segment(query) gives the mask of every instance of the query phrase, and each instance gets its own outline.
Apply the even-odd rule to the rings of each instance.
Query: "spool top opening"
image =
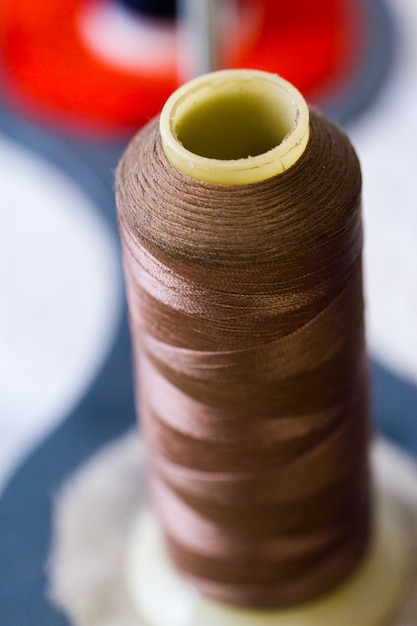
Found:
[[[223,70],[202,76],[182,86],[167,101],[161,114],[160,127],[162,143],[167,158],[177,169],[195,179],[218,184],[243,184],[261,181],[281,173],[293,165],[304,152],[309,136],[309,116],[307,104],[299,92],[289,83],[276,75],[254,70]]]

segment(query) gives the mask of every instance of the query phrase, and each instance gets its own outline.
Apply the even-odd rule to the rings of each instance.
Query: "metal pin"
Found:
[[[220,68],[219,59],[219,52],[221,44],[221,35],[222,17],[225,4],[225,0],[179,0],[178,4],[180,25],[179,32],[179,78],[182,83],[197,76]]]

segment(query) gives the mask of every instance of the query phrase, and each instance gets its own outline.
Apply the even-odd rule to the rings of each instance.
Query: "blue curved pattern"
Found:
[[[51,537],[52,512],[54,497],[67,476],[96,449],[134,425],[135,419],[130,353],[130,341],[125,308],[107,360],[98,372],[92,385],[78,405],[59,427],[28,457],[8,483],[0,500],[0,622],[2,626],[10,626],[39,624],[56,626],[69,623],[47,600],[47,563]],[[91,196],[110,229],[117,237],[117,228],[113,192],[114,170],[124,145],[103,146],[68,137],[61,137],[24,123],[5,110],[0,110],[0,129],[10,138],[25,145],[65,171]]]
[[[135,420],[131,379],[130,356],[130,340],[126,320],[124,319],[109,358],[86,396],[75,410],[39,448],[27,459],[9,483],[0,502],[0,617],[2,626],[27,626],[37,624],[44,626],[61,626],[69,622],[47,601],[47,574],[46,569],[52,533],[52,512],[54,499],[65,478],[97,448],[115,438],[134,424]]]

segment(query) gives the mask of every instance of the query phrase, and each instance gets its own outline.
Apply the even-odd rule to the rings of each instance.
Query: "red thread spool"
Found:
[[[9,96],[17,107],[45,123],[108,134],[126,132],[141,125],[158,113],[167,97],[178,85],[175,54],[167,54],[155,63],[150,53],[136,69],[112,65],[107,59],[99,58],[83,37],[80,25],[84,11],[109,7],[103,2],[88,3],[84,0],[39,1],[35,0],[3,0],[0,9],[1,42]],[[239,0],[241,23],[237,25],[237,48],[227,52],[223,67],[245,67],[277,72],[297,86],[311,99],[317,99],[341,82],[352,72],[359,59],[363,18],[361,7],[346,0],[321,0],[320,6],[307,0],[280,2],[276,0]],[[173,36],[176,27],[171,23]]]

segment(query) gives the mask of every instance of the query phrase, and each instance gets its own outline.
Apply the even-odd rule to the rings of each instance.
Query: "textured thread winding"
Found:
[[[361,176],[357,158],[347,138],[338,128],[313,111],[311,115],[311,137],[304,155],[289,171],[261,183],[228,187],[195,181],[175,170],[163,154],[156,120],[138,134],[122,158],[117,175],[117,203],[123,250],[137,383],[138,408],[148,449],[151,494],[176,568],[204,593],[228,603],[256,607],[279,607],[303,603],[332,588],[352,571],[364,554],[370,534],[370,487],[367,453],[369,435],[367,362],[364,344],[362,284]]]

